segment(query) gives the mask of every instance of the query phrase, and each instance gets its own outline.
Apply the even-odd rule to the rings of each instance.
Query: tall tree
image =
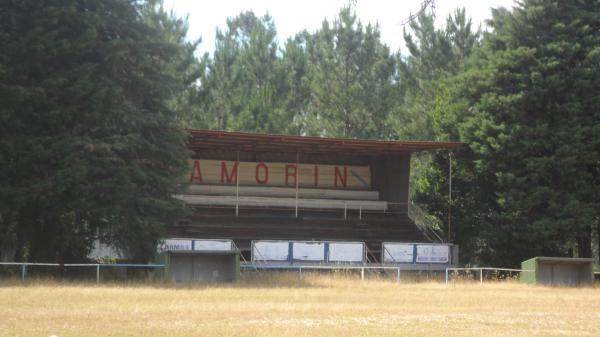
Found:
[[[284,95],[282,83],[286,78],[280,67],[280,60],[277,55],[278,49],[275,26],[270,16],[266,15],[259,19],[254,13],[249,11],[241,13],[236,17],[227,20],[227,29],[223,31],[217,30],[216,41],[216,48],[208,70],[207,85],[209,92],[209,113],[215,121],[210,125],[219,129],[227,129],[251,131],[274,132],[281,132],[281,127],[288,122],[281,117]]]
[[[133,259],[140,261],[150,258],[165,227],[177,217],[181,208],[170,196],[176,191],[176,183],[186,164],[187,152],[184,145],[184,135],[175,128],[177,117],[170,107],[170,102],[189,82],[187,67],[193,48],[182,48],[180,26],[171,15],[163,15],[159,1],[86,0],[62,0],[58,1],[8,1],[3,3],[0,18],[0,203],[1,246],[14,241],[15,259],[34,261],[71,261],[85,257],[93,240],[100,238],[121,248]]]
[[[403,102],[396,107],[395,118],[391,121],[401,138],[448,140],[459,140],[461,136],[458,122],[468,113],[468,105],[464,101],[457,99],[457,91],[463,81],[461,77],[465,70],[464,62],[479,44],[480,31],[473,29],[464,9],[458,9],[448,16],[445,27],[439,29],[434,26],[434,18],[425,12],[410,24],[410,33],[405,31],[404,36],[409,54],[399,60],[402,81],[405,85],[406,94]],[[469,171],[473,156],[467,147],[455,151],[452,161],[454,172],[452,215],[450,220],[448,214],[449,170],[450,158],[446,151],[424,153],[414,157],[411,172],[411,193],[414,200],[438,218],[441,230],[445,234],[452,230],[452,240],[461,246],[461,261],[476,262],[480,256],[482,241],[477,239],[480,235],[480,224],[486,221],[486,213],[477,211],[486,198],[482,182]],[[451,226],[452,222],[459,226]]]
[[[331,25],[328,21],[323,21],[322,28],[310,37],[307,42],[307,50],[309,55],[310,77],[310,85],[313,96],[308,107],[310,117],[307,121],[307,133],[322,135],[369,138],[373,137],[388,138],[391,132],[388,126],[387,119],[392,109],[395,96],[394,84],[395,76],[395,64],[388,47],[381,42],[378,27],[370,24],[364,27],[350,7],[344,7]]]
[[[312,93],[310,79],[310,67],[308,59],[307,43],[310,38],[310,34],[305,31],[298,34],[293,38],[288,39],[282,52],[281,68],[286,78],[281,82],[284,87],[283,91],[285,95],[281,114],[285,122],[284,127],[281,131],[293,134],[304,134],[309,131],[307,126],[311,117],[308,110],[312,97]]]
[[[445,28],[439,29],[435,28],[433,15],[424,13],[409,24],[410,32],[404,31],[404,39],[409,53],[406,57],[402,57],[398,60],[401,78],[405,91],[405,98],[397,108],[394,121],[394,127],[402,138],[436,139],[443,140],[452,139],[440,123],[451,115],[444,112],[451,86],[444,79],[461,71],[461,65],[479,43],[480,30],[473,30],[471,19],[468,19],[464,9],[457,9],[447,18]]]
[[[473,250],[488,263],[517,265],[521,260],[537,255],[567,255],[575,245],[579,256],[590,256],[591,226],[598,222],[600,155],[600,117],[598,88],[600,84],[599,49],[600,1],[553,1],[525,0],[511,11],[504,9],[494,10],[490,24],[493,30],[485,35],[483,47],[474,52],[463,72],[450,80],[456,84],[451,91],[450,102],[461,107],[462,113],[455,111],[456,128],[462,139],[469,143],[467,161],[458,162],[459,174],[464,183],[475,183],[481,190],[478,194],[465,187],[465,196],[481,203],[469,205],[473,216],[463,213],[457,227],[478,223],[477,247]]]

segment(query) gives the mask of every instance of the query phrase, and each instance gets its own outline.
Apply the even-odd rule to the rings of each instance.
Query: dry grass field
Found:
[[[225,336],[540,336],[600,336],[600,288],[552,288],[521,285],[513,281],[483,284],[471,283],[457,283],[447,287],[443,283],[429,282],[395,284],[388,280],[359,280],[345,276],[307,275],[301,283],[294,275],[271,275],[266,278],[248,277],[236,285],[209,285],[183,286],[152,284],[102,284],[32,281],[24,285],[17,281],[0,281],[0,336]]]

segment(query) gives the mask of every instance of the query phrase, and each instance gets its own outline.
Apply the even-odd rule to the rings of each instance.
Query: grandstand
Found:
[[[424,227],[416,224],[409,216],[409,183],[411,155],[417,151],[452,149],[462,145],[455,142],[365,140],[198,130],[188,130],[189,136],[188,146],[192,153],[188,172],[184,178],[186,185],[184,192],[174,197],[184,201],[193,211],[188,217],[169,227],[169,236],[173,238],[232,239],[246,260],[251,258],[252,242],[260,240],[304,241],[339,241],[364,242],[367,248],[366,259],[370,262],[381,262],[382,242],[417,243],[430,243],[440,240]]]

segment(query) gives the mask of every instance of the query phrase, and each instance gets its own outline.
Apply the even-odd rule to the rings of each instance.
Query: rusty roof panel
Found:
[[[261,152],[288,151],[307,153],[340,153],[350,152],[362,155],[375,156],[391,154],[403,154],[427,150],[452,149],[465,145],[461,142],[413,141],[359,139],[318,137],[310,136],[286,135],[252,133],[189,129],[184,130],[190,134],[187,146],[192,150],[217,149],[224,148],[232,150],[240,150]]]

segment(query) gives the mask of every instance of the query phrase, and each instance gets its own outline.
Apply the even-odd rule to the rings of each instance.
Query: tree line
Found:
[[[566,1],[524,0],[511,9],[494,8],[486,31],[474,26],[465,9],[455,9],[441,29],[435,26],[432,13],[422,13],[404,29],[406,52],[392,51],[381,40],[378,25],[361,23],[351,7],[343,7],[333,21],[325,20],[317,31],[303,31],[280,42],[273,18],[246,11],[226,20],[225,28],[216,32],[214,53],[194,55],[199,42],[186,39],[187,21],[164,10],[160,1],[68,1],[40,3],[33,1],[7,1],[0,13],[0,163],[0,245],[16,259],[40,260],[74,260],[84,255],[98,237],[128,251],[137,261],[149,258],[165,226],[183,214],[182,207],[169,197],[178,188],[175,180],[188,157],[180,128],[200,128],[341,137],[401,139],[460,140],[467,144],[450,156],[453,167],[452,240],[460,245],[464,263],[512,266],[533,255],[590,256],[598,246],[600,222],[600,0]],[[440,230],[448,231],[448,152],[418,154],[413,160],[411,196],[439,220]]]

